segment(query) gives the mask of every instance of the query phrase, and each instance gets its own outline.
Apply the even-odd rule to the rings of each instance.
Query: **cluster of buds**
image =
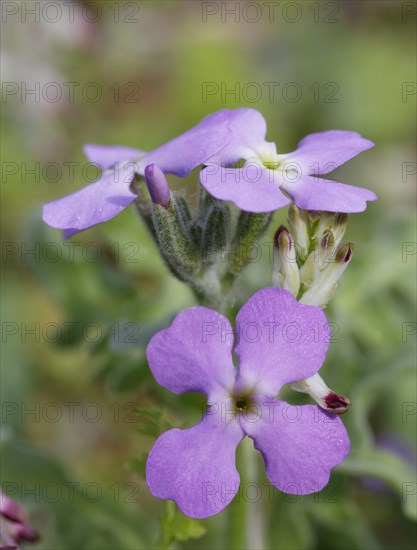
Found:
[[[274,259],[272,277],[273,286],[288,289],[302,304],[318,306],[323,308],[327,305],[337,288],[339,279],[351,260],[353,249],[353,243],[341,243],[347,224],[347,215],[339,213],[304,211],[299,209],[294,205],[290,205],[288,221],[290,232],[283,225],[276,231],[274,239]],[[351,403],[349,399],[331,390],[317,373],[311,378],[290,385],[294,390],[308,394],[324,409],[332,413],[341,414],[347,411]]]
[[[20,505],[1,492],[0,493],[0,505],[1,527],[1,534],[2,550],[8,550],[17,549],[19,544],[23,542],[35,542],[38,538],[38,534],[28,523],[28,518],[26,513]]]
[[[273,285],[289,290],[301,303],[323,307],[327,305],[336,289],[340,278],[352,258],[353,243],[341,243],[347,224],[347,215],[338,213],[303,211],[292,205],[289,210],[289,231],[282,225],[275,234],[274,245],[274,262],[272,279]]]
[[[189,284],[201,302],[221,309],[225,296],[242,270],[251,260],[250,252],[252,244],[258,241],[269,225],[272,219],[272,213],[258,214],[243,212],[234,217],[230,208],[225,202],[216,199],[201,188],[199,203],[196,209],[192,210],[181,192],[171,191],[165,176],[158,166],[151,164],[145,168],[144,180],[138,177],[134,184],[137,197],[135,204],[140,214],[145,221],[155,240],[166,265],[177,278]],[[147,201],[140,188],[144,181],[151,200]]]

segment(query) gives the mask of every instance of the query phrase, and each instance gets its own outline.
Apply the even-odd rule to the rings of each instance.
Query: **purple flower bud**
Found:
[[[165,176],[161,169],[155,164],[149,164],[145,169],[145,178],[149,193],[153,202],[161,205],[167,208],[169,205],[171,199],[169,187]]]
[[[3,493],[0,491],[0,514],[5,519],[0,536],[3,541],[7,543],[7,546],[1,546],[1,549],[16,548],[18,546],[12,546],[13,543],[19,543],[24,541],[35,542],[39,537],[38,533],[28,524],[28,518],[26,513],[22,507]]]
[[[323,235],[320,242],[320,248],[324,251],[326,251],[333,248],[334,244],[334,236],[332,231],[331,230],[327,230]]]
[[[275,233],[274,238],[274,244],[276,248],[284,251],[284,252],[288,250],[291,251],[293,241],[292,237],[284,225],[281,225]]]
[[[331,391],[325,398],[324,396],[324,401],[326,405],[325,409],[336,414],[342,414],[348,411],[349,406],[351,405],[351,401],[343,395],[337,394]]]
[[[294,244],[294,238],[282,224],[276,232],[274,238],[274,258],[272,276],[272,284],[277,287],[287,289],[296,297],[300,286],[300,277],[297,262],[297,256]]]
[[[26,515],[24,511],[20,505],[1,492],[0,495],[0,515],[14,522],[24,522],[26,519]]]
[[[336,254],[336,258],[335,258],[337,263],[348,263],[351,259],[354,248],[354,247],[353,243],[346,243],[344,244],[339,246],[337,251]]]
[[[33,528],[26,524],[20,523],[14,523],[9,526],[9,530],[10,534],[15,542],[20,543],[25,541],[30,542],[34,542],[39,539],[39,535]]]

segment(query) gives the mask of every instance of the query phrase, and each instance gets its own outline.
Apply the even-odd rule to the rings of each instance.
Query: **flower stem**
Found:
[[[246,542],[245,548],[253,550],[262,550],[265,548],[264,529],[263,499],[264,489],[260,484],[259,471],[259,455],[254,448],[252,440],[247,438],[244,442],[246,444],[244,448],[245,458],[245,464],[247,480],[251,485],[246,487],[244,494],[247,500],[249,498],[255,499],[247,503],[245,528]],[[256,498],[251,496],[254,491]],[[252,492],[248,489],[253,486]],[[261,495],[261,498],[258,499],[257,495]]]
[[[240,474],[240,487],[237,495],[230,506],[229,531],[229,542],[228,547],[237,550],[244,550],[247,548],[246,543],[246,526],[247,502],[242,493],[242,489],[246,486],[247,481],[245,465],[246,465],[244,445],[247,441],[244,439],[237,450],[237,454],[236,458],[237,468]]]
[[[262,488],[259,484],[258,471],[258,457],[251,440],[249,438],[245,438],[239,447],[237,455],[237,466],[241,479],[239,492],[231,507],[229,547],[238,550],[261,550],[265,548],[263,515],[262,504],[262,498],[258,500],[255,495],[263,493]]]

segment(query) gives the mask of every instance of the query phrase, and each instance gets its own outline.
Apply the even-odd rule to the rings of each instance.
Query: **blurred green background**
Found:
[[[187,426],[198,420],[202,399],[198,396],[175,396],[157,386],[148,372],[144,350],[149,337],[182,308],[195,303],[190,290],[170,276],[142,222],[131,207],[112,220],[63,242],[60,232],[49,228],[40,221],[41,205],[87,184],[95,178],[82,155],[83,143],[121,144],[149,151],[197,123],[205,115],[218,109],[248,106],[260,110],[268,121],[268,139],[277,142],[279,152],[291,151],[305,134],[334,128],[358,131],[377,145],[337,171],[339,181],[371,187],[380,197],[365,213],[350,216],[346,240],[355,242],[355,255],[326,314],[338,328],[322,372],[329,386],[351,398],[354,406],[344,418],[352,440],[351,456],[332,476],[332,485],[319,494],[296,499],[264,490],[259,498],[242,494],[247,513],[257,516],[259,533],[247,534],[253,548],[296,549],[410,549],[415,547],[416,451],[415,288],[416,247],[415,208],[416,57],[415,3],[398,1],[256,2],[145,1],[137,2],[2,2],[2,292],[2,394],[1,471],[3,490],[29,510],[32,525],[43,534],[35,549],[137,549],[172,545],[179,548],[236,548],[240,543],[230,538],[229,527],[236,519],[239,504],[204,522],[189,521],[165,503],[152,498],[143,479],[143,457],[166,425]],[[237,308],[257,289],[270,283],[270,262],[266,254],[250,266],[235,289],[233,299]],[[184,186],[191,201],[198,191],[195,174]],[[267,239],[287,214],[279,211]],[[147,409],[164,411],[161,419]]]

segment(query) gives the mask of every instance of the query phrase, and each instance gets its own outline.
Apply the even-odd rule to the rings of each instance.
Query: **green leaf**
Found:
[[[338,472],[352,475],[373,477],[385,483],[400,495],[404,513],[410,520],[417,520],[417,491],[416,474],[412,468],[407,465],[398,457],[384,450],[378,449],[373,449],[356,455],[352,454],[338,467]]]
[[[206,528],[201,521],[186,516],[180,512],[172,501],[167,501],[166,511],[161,518],[161,546],[165,549],[169,548],[170,544],[175,541],[179,541],[184,542],[192,539],[194,540],[203,537],[207,532]]]
[[[147,454],[144,454],[139,457],[136,457],[132,459],[126,464],[126,468],[133,472],[137,473],[141,478],[145,479],[146,477],[146,466]]]

